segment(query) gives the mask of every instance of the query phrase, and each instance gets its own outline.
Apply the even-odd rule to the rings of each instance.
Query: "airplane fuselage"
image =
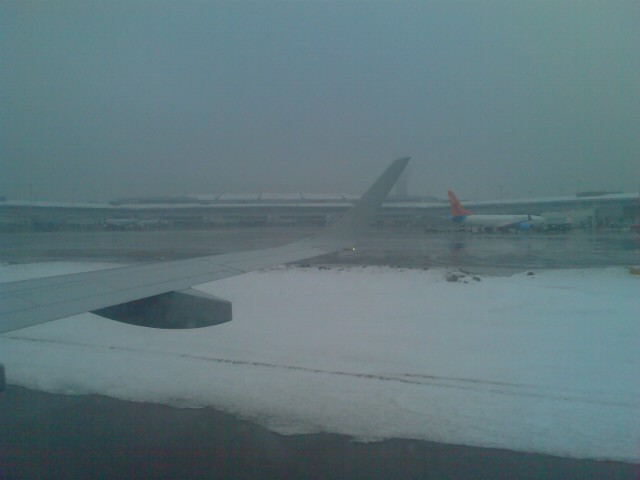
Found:
[[[473,214],[467,215],[452,217],[452,221],[469,226],[474,226],[497,229],[507,229],[511,228],[520,229],[525,229],[533,227],[541,227],[546,223],[544,218],[538,215],[515,214],[513,215],[478,215]]]

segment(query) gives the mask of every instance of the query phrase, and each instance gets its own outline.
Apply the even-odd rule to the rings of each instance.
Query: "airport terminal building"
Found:
[[[0,228],[4,231],[37,230],[56,230],[194,228],[278,226],[322,226],[334,223],[357,199],[358,195],[336,194],[230,194],[121,199],[106,203],[69,203],[37,202],[0,200]],[[586,192],[572,196],[494,201],[464,201],[465,208],[477,214],[535,214],[544,216],[550,225],[564,225],[574,228],[610,228],[617,225],[622,229],[637,225],[640,217],[639,194],[596,192]],[[446,200],[433,198],[396,195],[387,199],[375,223],[381,227],[401,226],[437,230],[454,228],[449,221],[449,206]]]

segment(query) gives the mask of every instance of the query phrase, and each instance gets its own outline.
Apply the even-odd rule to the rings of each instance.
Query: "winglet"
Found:
[[[338,221],[319,235],[312,238],[314,246],[335,248],[336,245],[350,246],[362,235],[373,220],[378,210],[410,160],[410,156],[395,160],[363,195],[357,203]]]
[[[448,191],[448,195],[451,213],[452,217],[460,217],[470,215],[471,213],[465,209],[452,191]]]

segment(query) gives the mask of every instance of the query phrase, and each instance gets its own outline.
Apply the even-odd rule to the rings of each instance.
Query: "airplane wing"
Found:
[[[231,306],[230,302],[189,288],[197,285],[271,266],[313,257],[352,246],[365,230],[410,159],[402,158],[393,162],[353,207],[337,222],[316,236],[273,248],[144,265],[139,265],[0,284],[0,333],[11,331],[86,312],[91,312],[117,321],[159,328],[193,328],[214,325],[231,320]]]

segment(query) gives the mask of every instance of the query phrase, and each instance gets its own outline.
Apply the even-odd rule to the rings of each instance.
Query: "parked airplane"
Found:
[[[195,328],[220,324],[231,320],[231,302],[191,289],[192,286],[275,265],[317,256],[351,247],[366,230],[374,216],[410,159],[402,158],[393,162],[361,198],[341,219],[318,235],[279,247],[169,262],[124,267],[15,282],[0,283],[0,334],[85,312],[91,312],[110,319],[126,323],[157,328]]]
[[[512,214],[475,215],[465,209],[452,191],[448,191],[448,195],[451,213],[451,221],[472,227],[476,226],[488,229],[505,230],[511,229],[522,230],[526,230],[533,227],[542,227],[546,222],[544,218],[538,215],[522,214],[510,215]]]

